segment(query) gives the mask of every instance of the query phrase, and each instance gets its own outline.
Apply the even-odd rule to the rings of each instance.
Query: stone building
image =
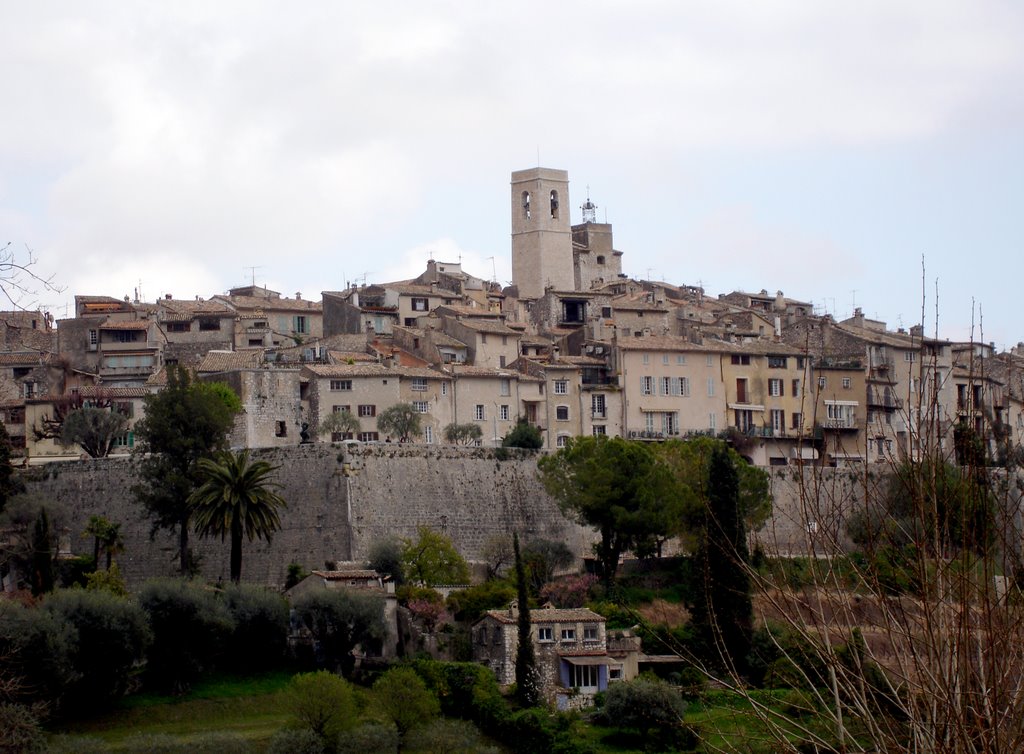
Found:
[[[542,695],[561,709],[591,705],[594,694],[607,688],[610,681],[631,679],[627,671],[636,669],[636,661],[620,651],[613,657],[609,652],[605,618],[587,608],[561,609],[548,605],[530,611],[530,624],[537,669],[539,673]],[[515,682],[515,663],[518,646],[518,607],[513,602],[506,610],[490,610],[472,626],[471,635],[474,661],[486,665],[494,672],[499,685],[507,686]]]

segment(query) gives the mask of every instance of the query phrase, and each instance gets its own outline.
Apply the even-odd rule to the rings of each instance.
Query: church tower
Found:
[[[548,286],[563,291],[574,290],[573,251],[569,212],[568,179],[567,171],[539,167],[513,172],[511,177],[512,265],[513,284],[518,288],[519,298],[534,299],[541,297]]]

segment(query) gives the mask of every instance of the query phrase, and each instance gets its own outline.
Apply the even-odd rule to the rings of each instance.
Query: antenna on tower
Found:
[[[247,266],[242,268],[250,271],[251,279],[251,285],[255,288],[255,270],[264,268],[262,266]]]
[[[489,257],[484,260],[489,259],[492,263],[492,280],[497,283],[495,256]]]
[[[582,215],[582,219],[584,223],[592,223],[596,222],[596,213],[597,205],[593,204],[590,198],[589,185],[587,187],[587,198],[585,203],[581,205]]]

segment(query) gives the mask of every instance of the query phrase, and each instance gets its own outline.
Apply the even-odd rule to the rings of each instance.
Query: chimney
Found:
[[[168,300],[172,300],[172,294],[168,293],[166,294],[165,295],[165,299]]]
[[[295,300],[297,301],[301,301],[302,299],[301,292],[296,292],[295,296]]]

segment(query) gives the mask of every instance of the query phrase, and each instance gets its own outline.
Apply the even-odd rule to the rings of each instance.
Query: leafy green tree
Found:
[[[683,720],[686,706],[679,692],[667,683],[654,678],[641,677],[634,680],[611,684],[607,690],[602,717],[612,725],[638,730],[645,742],[655,737],[665,744],[669,744],[668,748],[656,748],[660,751],[676,750],[673,739],[677,738],[676,733],[683,730]]]
[[[440,709],[436,696],[429,690],[424,682],[412,668],[400,667],[386,671],[372,686],[377,706],[387,718],[394,722],[403,738],[413,728],[437,716]]]
[[[692,622],[709,653],[708,659],[715,664],[722,663],[740,673],[745,672],[753,630],[753,620],[749,560],[745,527],[739,501],[739,480],[735,463],[724,446],[713,450],[709,467],[709,485],[699,543],[694,559],[692,600],[689,606]]]
[[[60,442],[65,448],[77,443],[91,458],[103,458],[109,454],[116,439],[124,433],[128,425],[128,418],[120,411],[101,408],[86,407],[69,412],[61,427]]]
[[[405,580],[403,561],[403,543],[395,538],[387,538],[374,541],[369,547],[368,567],[382,574],[389,575],[396,587],[401,586]]]
[[[151,639],[151,634],[144,611],[133,602],[105,591],[91,591],[75,589],[56,592],[45,600],[42,607],[57,620],[65,622],[73,628],[76,640],[70,660],[76,672],[76,680],[66,688],[67,702],[77,709],[104,707],[127,692],[134,667],[143,660]]]
[[[770,486],[770,476],[762,469],[747,462],[733,449],[720,440],[702,437],[688,440],[673,440],[652,445],[652,449],[659,461],[667,467],[677,482],[682,508],[682,515],[677,521],[674,533],[693,544],[694,538],[703,525],[704,503],[710,483],[710,462],[715,449],[726,449],[738,474],[740,511],[748,531],[756,531],[762,527],[772,513],[772,496]]]
[[[335,591],[323,591],[309,592],[299,597],[293,604],[296,619],[308,630],[318,653],[312,659],[317,665],[346,674],[355,666],[352,652],[357,646],[378,647],[385,637],[384,604],[379,596],[339,590]]]
[[[927,557],[946,557],[964,552],[983,555],[991,550],[996,541],[996,504],[986,475],[977,467],[960,468],[940,459],[927,457],[918,462],[905,461],[891,469],[880,487],[880,493],[872,506],[859,508],[850,515],[847,525],[848,536],[867,554],[874,556],[888,550],[895,554],[912,547],[919,547]]]
[[[99,564],[99,558],[101,551],[106,554],[106,570],[110,569],[114,555],[123,551],[124,541],[120,531],[121,525],[113,523],[104,516],[100,515],[91,515],[83,535],[93,537],[93,558],[95,566],[98,570]]]
[[[12,679],[4,695],[9,701],[28,705],[44,703],[57,712],[66,689],[80,677],[73,661],[77,638],[71,625],[48,611],[26,606],[9,599],[0,599],[0,678]]]
[[[520,550],[518,534],[514,532],[513,541],[517,595],[517,634],[518,641],[515,664],[515,671],[517,688],[516,692],[519,703],[524,707],[535,707],[540,701],[540,687],[532,638],[527,577]]]
[[[606,586],[610,586],[618,567],[620,557],[626,550],[651,543],[656,538],[666,536],[681,514],[677,486],[664,465],[659,463],[647,444],[602,436],[571,438],[566,446],[554,454],[541,458],[538,463],[544,485],[566,515],[599,531],[600,541],[595,548]]]
[[[331,434],[332,440],[335,434],[343,437],[347,435],[353,436],[360,432],[361,428],[359,419],[349,411],[345,410],[341,411],[333,411],[324,418],[319,427],[320,434]]]
[[[49,516],[45,507],[41,507],[33,527],[31,556],[32,590],[33,597],[53,591],[55,578],[55,560],[53,536],[51,532]]]
[[[409,581],[429,586],[442,585],[465,584],[469,582],[469,568],[465,560],[456,549],[449,538],[425,526],[419,526],[417,539],[403,539],[403,569]]]
[[[196,583],[182,579],[156,579],[145,583],[139,593],[138,602],[148,618],[154,636],[146,668],[147,681],[159,690],[175,693],[183,693],[199,675],[215,667],[233,633],[234,623],[227,608],[212,591]]]
[[[250,461],[248,449],[237,453],[225,451],[212,460],[204,458],[199,460],[197,468],[202,485],[189,496],[188,504],[197,534],[202,537],[219,535],[222,540],[231,536],[230,577],[232,582],[239,583],[241,576],[243,534],[250,542],[255,538],[271,540],[272,533],[281,527],[277,510],[287,505],[275,490],[277,486],[269,478],[277,468],[264,461]]]
[[[10,438],[5,426],[0,422],[0,514],[4,511],[8,500],[13,496],[24,490],[24,485],[15,474],[11,461],[11,447]]]
[[[446,606],[456,620],[467,624],[475,622],[488,610],[502,608],[506,608],[512,600],[516,599],[516,590],[514,586],[504,579],[493,579],[480,584],[471,586],[463,590],[457,590],[450,593],[446,601]]]
[[[554,579],[556,572],[569,568],[577,558],[564,542],[556,540],[536,539],[527,542],[522,551],[522,558],[528,573],[531,594],[538,595],[543,587]]]
[[[443,432],[445,441],[450,444],[470,446],[468,445],[475,445],[482,437],[482,428],[477,424],[471,422],[469,423],[450,423],[445,427]]]
[[[377,418],[377,426],[379,431],[387,435],[397,436],[401,441],[406,442],[412,437],[418,437],[422,434],[421,423],[421,416],[410,403],[398,403],[382,411]]]
[[[197,467],[200,459],[213,457],[216,452],[224,448],[236,414],[241,408],[240,401],[228,387],[215,383],[193,382],[188,371],[175,365],[168,369],[168,384],[161,392],[145,397],[145,417],[134,426],[138,441],[135,450],[139,457],[139,483],[133,489],[135,495],[153,517],[152,536],[161,528],[177,533],[179,566],[182,575],[190,572],[189,529],[191,510],[188,500],[197,485]]]
[[[327,671],[297,674],[292,680],[285,692],[285,706],[301,727],[311,730],[323,743],[325,752],[335,752],[340,734],[354,727],[357,717],[354,695],[351,685],[341,677]]]
[[[502,446],[507,447],[513,447],[529,449],[538,449],[542,448],[544,443],[542,435],[538,427],[530,424],[525,418],[521,417],[517,419],[516,424],[505,436],[502,440]]]
[[[226,665],[237,672],[248,672],[282,666],[286,655],[289,624],[289,605],[282,595],[264,587],[242,584],[233,584],[224,589],[221,598],[232,619],[234,628],[226,649]]]

